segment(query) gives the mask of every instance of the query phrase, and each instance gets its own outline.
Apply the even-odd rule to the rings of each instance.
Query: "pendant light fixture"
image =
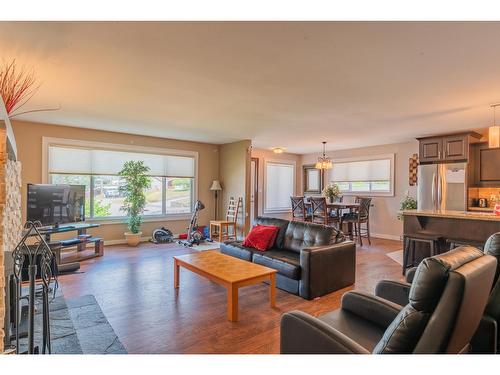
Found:
[[[488,138],[489,148],[499,148],[500,146],[500,126],[496,124],[496,107],[500,105],[500,103],[499,103],[491,105],[492,109],[493,107],[494,115],[494,119],[493,126],[490,126],[489,129],[488,134]]]
[[[318,161],[316,162],[315,167],[317,169],[324,170],[333,168],[332,167],[332,162],[330,158],[326,156],[326,141],[323,141],[323,151],[322,156],[318,157]]]

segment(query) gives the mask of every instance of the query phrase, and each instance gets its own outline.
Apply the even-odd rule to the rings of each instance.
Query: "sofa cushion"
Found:
[[[232,256],[244,260],[251,261],[253,252],[257,250],[249,247],[244,247],[240,241],[229,241],[224,243],[221,243],[220,248],[220,252],[224,254]]]
[[[283,249],[299,252],[302,248],[321,246],[325,246],[336,243],[341,242],[345,239],[341,232],[337,231],[334,227],[311,223],[295,221],[290,221],[285,234],[284,245]]]
[[[300,278],[300,254],[293,252],[274,248],[265,252],[255,251],[252,258],[253,262],[276,270],[282,275],[292,279],[299,280]]]
[[[284,244],[284,239],[285,235],[289,222],[288,220],[281,219],[277,218],[263,217],[259,216],[256,220],[256,224],[261,225],[265,225],[276,226],[280,228],[278,232],[277,239],[276,237],[275,247],[282,249]]]
[[[250,232],[245,238],[243,242],[243,246],[248,247],[252,247],[258,250],[263,251],[267,250],[275,246],[276,239],[277,235],[280,228],[278,226],[262,225],[257,225],[252,228]]]

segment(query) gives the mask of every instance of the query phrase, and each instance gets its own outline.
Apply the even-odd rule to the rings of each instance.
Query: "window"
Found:
[[[287,211],[291,209],[291,203],[290,196],[294,196],[295,176],[295,164],[289,164],[282,162],[266,162],[265,167],[265,211]]]
[[[333,167],[330,171],[329,178],[329,182],[337,183],[341,192],[348,195],[351,194],[368,193],[371,195],[394,196],[394,154],[389,155],[384,155],[364,158],[344,160],[337,160],[333,162]]]
[[[185,215],[191,213],[195,197],[195,187],[196,153],[179,152],[187,155],[176,155],[174,150],[168,150],[169,154],[153,153],[164,150],[155,149],[150,152],[145,152],[144,148],[137,147],[137,151],[123,150],[122,146],[104,145],[102,149],[94,144],[90,145],[85,142],[71,141],[66,144],[62,141],[52,143],[48,141],[46,149],[48,183],[56,184],[69,184],[86,185],[86,218],[97,219],[123,218],[125,214],[121,209],[124,199],[120,187],[123,182],[118,173],[126,161],[133,160],[142,160],[150,169],[151,185],[146,191],[146,204],[143,216],[152,216]]]

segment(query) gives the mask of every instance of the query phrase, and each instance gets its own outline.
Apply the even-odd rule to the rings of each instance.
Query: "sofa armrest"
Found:
[[[329,293],[353,284],[355,280],[355,266],[356,260],[355,243],[352,241],[345,241],[340,243],[326,246],[305,248],[300,251],[301,279],[299,285],[299,295],[304,298],[311,299],[322,296]]]
[[[405,277],[406,275],[406,280],[408,283],[412,283],[417,269],[417,267],[413,267],[409,269],[406,272]]]
[[[401,310],[402,306],[396,304],[379,297],[367,293],[356,291],[352,291],[344,294],[341,303],[342,309],[350,312],[356,314],[356,315],[381,327],[387,328],[393,321]]]
[[[471,341],[471,352],[475,354],[497,354],[498,340],[498,325],[497,327],[498,322],[490,316],[485,314],[482,318],[476,331]]]
[[[300,311],[292,311],[283,315],[281,319],[280,346],[280,350],[281,354],[369,354],[368,350],[337,330],[316,318],[310,315]]]
[[[382,298],[402,306],[406,306],[409,302],[409,292],[411,287],[411,283],[393,281],[391,280],[383,280],[378,282],[375,288],[375,295]]]

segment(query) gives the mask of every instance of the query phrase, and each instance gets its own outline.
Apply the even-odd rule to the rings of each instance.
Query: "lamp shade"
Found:
[[[489,144],[489,148],[496,148],[500,147],[500,126],[496,125],[494,126],[489,127],[489,135],[488,140]]]
[[[221,191],[222,189],[221,185],[219,180],[214,180],[210,189],[210,190],[215,191]]]

